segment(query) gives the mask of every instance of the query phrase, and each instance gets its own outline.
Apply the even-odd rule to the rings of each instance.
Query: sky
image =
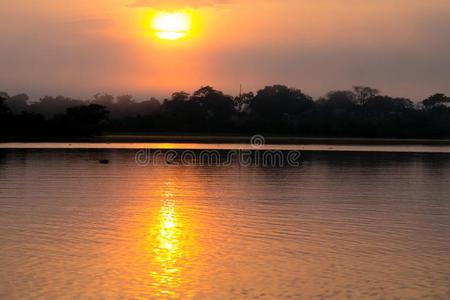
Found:
[[[61,95],[84,98],[98,93],[131,94],[139,99],[168,96],[175,91],[191,91],[207,84],[236,96],[242,83],[243,91],[255,91],[267,85],[282,84],[302,89],[306,93],[318,98],[331,90],[349,89],[356,85],[367,85],[393,96],[406,96],[418,101],[436,92],[450,93],[450,0],[186,0],[32,0],[0,0],[0,89],[11,94],[25,92],[34,97],[49,95]],[[151,29],[151,16],[159,11],[181,11],[187,11],[193,16],[195,29],[189,37],[175,41],[157,40]]]

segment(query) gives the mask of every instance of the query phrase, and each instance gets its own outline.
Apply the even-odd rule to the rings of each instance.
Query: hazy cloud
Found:
[[[7,10],[0,10],[0,38],[0,88],[13,94],[25,91],[33,95],[41,95],[57,93],[81,97],[101,91],[160,96],[166,96],[175,90],[192,90],[208,83],[230,94],[237,94],[242,83],[245,90],[255,90],[267,84],[280,83],[301,88],[307,93],[319,96],[332,89],[345,89],[355,85],[371,85],[388,94],[406,96],[419,100],[435,92],[450,93],[450,0],[365,0],[262,0],[83,0],[69,6],[64,1],[46,0],[1,0]],[[226,9],[203,9],[198,12],[199,26],[197,35],[185,41],[167,43],[156,40],[148,26],[148,11],[130,8],[123,4],[135,7],[169,10],[173,9],[226,7]]]
[[[216,6],[226,4],[231,2],[233,0],[169,0],[165,1],[149,0],[136,0],[128,6],[133,7],[141,7],[162,8],[160,7],[169,8],[196,8]]]

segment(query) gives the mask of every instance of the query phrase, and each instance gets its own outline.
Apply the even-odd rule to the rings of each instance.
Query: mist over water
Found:
[[[312,152],[304,151],[301,167],[213,166],[153,165],[141,168],[135,161],[136,150],[88,149],[54,149],[16,150],[0,149],[0,299],[132,298],[263,299],[379,299],[412,298],[446,299],[450,297],[450,200],[450,154]],[[109,164],[99,164],[99,160],[109,160]]]

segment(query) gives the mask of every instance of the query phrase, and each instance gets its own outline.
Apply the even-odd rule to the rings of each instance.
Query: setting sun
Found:
[[[152,24],[152,28],[158,38],[165,40],[177,40],[186,37],[192,29],[192,18],[190,14],[183,12],[168,13],[166,12],[159,12],[153,17]]]

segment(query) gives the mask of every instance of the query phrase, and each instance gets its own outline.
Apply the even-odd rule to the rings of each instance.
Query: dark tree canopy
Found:
[[[356,100],[356,94],[351,91],[332,91],[327,94],[325,98],[319,99],[318,103],[322,105],[324,109],[335,111],[342,111],[340,110],[346,111],[354,109],[357,105]]]
[[[29,97],[28,95],[23,93],[24,94],[19,94],[8,98],[6,102],[6,104],[14,114],[19,114],[28,110],[28,103]]]
[[[105,132],[127,132],[177,134],[181,133],[198,134],[252,134],[256,133],[279,135],[337,137],[429,138],[450,138],[450,99],[444,94],[435,94],[422,101],[420,106],[405,98],[395,98],[381,94],[377,89],[366,87],[355,87],[351,90],[332,91],[315,101],[300,90],[282,85],[266,86],[255,93],[251,92],[241,94],[234,98],[209,86],[202,87],[192,94],[182,91],[173,93],[170,98],[161,102],[153,98],[143,101],[137,101],[130,95],[113,96],[108,94],[97,94],[88,100],[79,100],[62,96],[41,98],[36,101],[23,94],[12,96],[0,91],[0,137],[21,138],[44,137],[62,137],[98,135]]]
[[[89,135],[94,134],[100,134],[103,122],[108,120],[109,113],[104,106],[96,104],[90,104],[86,106],[79,106],[68,108],[65,114],[57,117],[57,123],[58,123],[69,132],[70,135],[79,136]]]
[[[47,96],[42,98],[37,102],[32,103],[30,106],[30,111],[39,114],[43,115],[45,118],[49,119],[55,115],[59,114],[63,114],[68,108],[76,106],[80,106],[86,104],[82,100],[74,99],[62,96],[53,97]]]
[[[4,135],[8,133],[8,130],[11,125],[11,120],[10,122],[11,115],[11,111],[7,105],[6,104],[6,103],[8,96],[6,93],[0,93],[0,135]]]
[[[370,87],[358,86],[353,87],[353,88],[356,98],[356,100],[360,103],[358,104],[363,104],[369,100],[370,99],[380,94],[379,90]]]
[[[435,94],[426,99],[422,102],[425,107],[432,107],[438,105],[443,105],[447,103],[450,103],[450,97],[448,97],[444,94]]]
[[[268,86],[258,92],[250,104],[251,112],[263,118],[274,119],[278,119],[286,116],[294,116],[312,108],[313,104],[312,98],[303,94],[301,90],[287,87],[282,85],[275,85],[273,86]]]
[[[6,104],[7,99],[5,95],[0,95],[0,115],[1,117],[5,117],[5,116],[10,114],[11,113],[10,109]]]
[[[207,86],[200,89],[194,92],[190,99],[190,101],[199,106],[202,110],[204,114],[207,121],[211,122],[213,126],[217,125],[218,123],[231,121],[232,116],[235,111],[233,98],[231,96],[225,95],[221,92],[216,90],[211,87]]]
[[[374,96],[366,101],[364,104],[365,111],[371,112],[375,114],[392,113],[398,113],[410,109],[412,109],[414,105],[412,101],[402,98],[392,98],[388,96]]]

